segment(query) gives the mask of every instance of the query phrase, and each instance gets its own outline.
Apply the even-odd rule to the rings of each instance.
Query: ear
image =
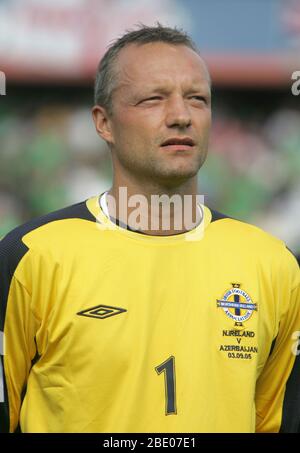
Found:
[[[108,144],[112,144],[113,142],[113,137],[111,129],[111,125],[109,116],[105,108],[101,106],[97,105],[95,105],[92,109],[92,113],[95,126],[97,132],[101,138],[105,140]]]

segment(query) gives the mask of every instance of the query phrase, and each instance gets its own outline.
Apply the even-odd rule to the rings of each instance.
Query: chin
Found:
[[[195,177],[197,174],[199,169],[188,170],[184,171],[182,169],[177,171],[174,169],[175,170],[170,170],[167,172],[161,173],[156,175],[156,178],[155,177],[153,178],[158,180],[160,184],[164,185],[167,187],[173,187],[178,186],[184,183],[190,179]]]
[[[163,162],[159,169],[160,173],[166,176],[175,177],[181,178],[180,177],[190,178],[196,175],[204,163],[205,159],[203,157],[205,156],[194,156],[191,158],[189,158],[193,156],[179,156],[173,160],[169,160],[168,162]]]
[[[188,179],[194,177],[198,172],[200,168],[199,163],[195,164],[194,162],[194,165],[182,165],[174,166],[173,169],[171,165],[169,168],[163,169],[166,171],[161,172],[161,176],[167,178],[175,178],[181,179],[183,178]]]

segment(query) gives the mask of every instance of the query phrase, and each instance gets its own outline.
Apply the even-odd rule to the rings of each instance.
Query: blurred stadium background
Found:
[[[18,0],[0,0],[0,70],[6,74],[6,95],[0,96],[0,237],[15,226],[31,218],[82,200],[109,188],[112,174],[109,152],[94,130],[90,111],[93,104],[93,81],[97,64],[109,42],[140,21],[150,26],[158,20],[165,25],[176,25],[190,33],[208,63],[213,78],[213,128],[209,157],[205,166],[199,173],[199,191],[205,194],[207,204],[230,215],[256,224],[283,239],[294,252],[300,253],[300,230],[299,226],[300,196],[300,96],[293,96],[291,89],[293,72],[300,69],[300,0]]]

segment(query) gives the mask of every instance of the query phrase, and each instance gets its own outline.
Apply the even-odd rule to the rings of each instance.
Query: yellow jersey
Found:
[[[101,210],[98,196],[31,221],[10,232],[0,243],[0,328],[1,332],[0,403],[0,431],[5,432],[91,432],[165,432],[295,432],[300,427],[300,369],[298,341],[300,326],[299,268],[295,259],[282,242],[254,226],[222,215],[203,206],[203,223],[191,231],[173,236],[151,236],[128,230],[112,223]]]

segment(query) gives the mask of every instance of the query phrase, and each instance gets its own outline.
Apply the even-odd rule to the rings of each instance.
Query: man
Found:
[[[299,269],[295,259],[282,242],[255,227],[214,212],[199,202],[196,175],[206,158],[211,119],[209,74],[204,62],[189,37],[179,30],[159,26],[142,27],[126,34],[108,49],[99,66],[96,80],[93,116],[97,131],[111,149],[114,173],[112,188],[106,193],[23,225],[9,234],[1,243],[0,262],[1,328],[5,341],[2,377],[4,391],[1,406],[1,430],[14,432],[18,427],[23,432],[255,432],[297,431],[299,425],[300,403],[298,339],[300,327]],[[164,202],[153,208],[155,197],[165,196]]]

